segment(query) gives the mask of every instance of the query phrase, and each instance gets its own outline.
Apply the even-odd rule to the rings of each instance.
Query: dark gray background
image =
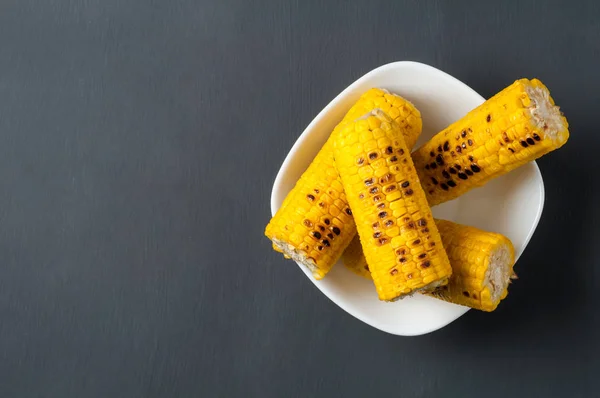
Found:
[[[4,0],[0,4],[0,397],[364,397],[381,396],[416,397],[597,397],[599,309],[599,230],[600,4],[596,1],[524,1],[512,3],[476,1],[263,2],[237,1]],[[518,265],[520,280],[514,284],[509,297],[493,315],[472,311],[445,329],[419,338],[402,338],[384,334],[352,318],[323,296],[301,273],[297,266],[272,252],[262,231],[269,218],[269,198],[273,179],[290,146],[319,110],[355,79],[379,65],[400,59],[429,63],[459,78],[487,97],[520,77],[538,77],[548,85],[570,121],[572,136],[566,147],[539,161],[546,185],[546,206],[539,228]]]

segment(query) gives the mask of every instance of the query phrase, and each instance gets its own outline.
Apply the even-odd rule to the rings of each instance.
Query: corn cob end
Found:
[[[515,261],[514,247],[509,239],[499,234],[488,233],[489,238],[494,241],[485,256],[477,259],[468,267],[462,266],[463,272],[453,274],[448,285],[439,288],[430,293],[431,296],[447,301],[488,312],[494,311],[500,303],[508,294],[508,286],[515,275],[513,269]],[[459,257],[455,257],[457,264],[461,262]]]
[[[545,135],[552,143],[553,149],[557,149],[566,143],[569,137],[568,124],[559,107],[555,105],[548,89],[542,82],[537,79],[533,79],[529,81],[526,79],[522,79],[518,82],[523,82],[524,88],[528,96],[531,103],[527,108],[530,113],[534,123]]]

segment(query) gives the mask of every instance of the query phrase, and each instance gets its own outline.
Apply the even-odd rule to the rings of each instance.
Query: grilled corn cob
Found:
[[[273,242],[273,248],[309,268],[316,279],[321,279],[331,268],[339,258],[351,239],[356,235],[356,227],[350,212],[337,170],[334,168],[332,142],[330,138],[293,189],[286,197],[281,207],[267,226],[265,233]],[[403,131],[406,139],[414,144],[421,132],[422,124],[420,113],[411,103],[396,95],[388,93],[380,89],[371,89],[363,95],[345,116],[345,120],[362,116],[364,110],[370,111],[375,106],[381,107],[396,116],[395,120],[401,125],[405,127]]]
[[[440,233],[444,247],[449,258],[453,272],[447,285],[439,287],[428,295],[450,302],[485,311],[493,311],[502,299],[506,297],[510,277],[513,273],[514,257],[514,249],[510,240],[503,235],[489,232],[443,220],[435,219],[435,223]],[[366,278],[371,279],[368,265],[362,251],[359,240],[355,238],[350,244],[344,253],[342,258],[344,265],[352,271]]]
[[[337,172],[334,167],[331,147],[332,141],[328,140],[290,193],[284,204],[275,215],[267,226],[265,232],[266,236],[270,238],[275,246],[286,255],[309,268],[315,278],[320,279],[326,274],[337,260],[356,232],[355,224],[341,183]]]
[[[431,206],[456,198],[464,193],[543,155],[562,146],[569,139],[568,123],[554,103],[547,88],[538,80],[520,79],[439,133],[412,154],[419,177]]]
[[[482,231],[474,228],[442,220],[436,222],[453,269],[453,273],[448,284],[433,291],[430,295],[453,303],[463,305],[485,311],[494,311],[501,300],[505,298],[508,293],[507,288],[512,275],[515,258],[514,249],[510,240],[501,234]]]
[[[403,297],[414,292],[432,288],[445,284],[451,273],[451,268],[418,178],[408,149],[401,132],[401,127],[381,111],[376,110],[357,121],[344,123],[333,133],[335,164],[340,175],[370,269],[380,300],[391,301]]]

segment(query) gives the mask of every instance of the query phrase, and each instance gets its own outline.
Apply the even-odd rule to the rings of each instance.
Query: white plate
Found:
[[[418,146],[483,102],[484,98],[459,80],[431,66],[414,62],[395,62],[380,67],[368,73],[352,84],[327,105],[308,126],[296,142],[283,163],[274,183],[271,199],[271,210],[274,215],[283,200],[317,153],[335,126],[362,93],[373,87],[385,88],[408,99],[420,110],[423,120],[423,130]],[[433,213],[435,217],[457,222],[504,234],[511,239],[515,247],[517,258],[521,255],[535,230],[542,212],[544,200],[544,189],[542,176],[536,163],[532,162],[452,201],[433,208]],[[304,266],[299,265],[304,273],[326,296],[351,315],[376,328],[392,334],[408,336],[425,334],[442,328],[467,312],[468,308],[448,303],[418,294],[394,303],[379,302],[373,283],[352,273],[339,262],[323,280],[317,282]]]

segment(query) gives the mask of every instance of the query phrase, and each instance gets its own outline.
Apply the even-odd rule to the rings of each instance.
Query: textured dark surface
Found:
[[[600,205],[598,164],[600,91],[600,4],[595,1],[478,2],[460,1],[303,1],[265,2],[233,1],[5,0],[0,6],[0,397],[384,397],[595,397],[597,389],[600,320],[598,314]],[[273,253],[262,233],[269,216],[269,197],[273,179],[290,146],[319,110],[352,81],[383,63],[407,59],[429,63],[461,79],[486,97],[522,76],[537,76],[549,86],[571,123],[572,138],[564,148],[539,162],[546,184],[546,206],[540,226],[518,265],[520,280],[511,289],[510,298],[493,314],[472,312],[438,332],[418,338],[401,338],[381,333],[345,314],[307,281],[296,266]]]

